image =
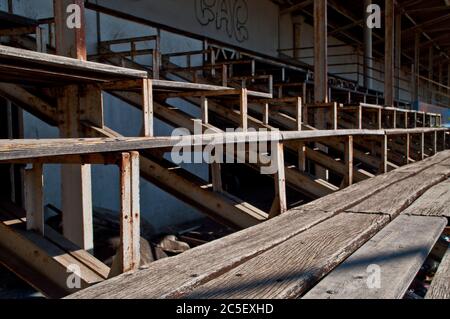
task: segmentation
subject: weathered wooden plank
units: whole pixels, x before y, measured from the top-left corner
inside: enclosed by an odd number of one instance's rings
[[[352,255],[341,265],[304,296],[307,299],[401,299],[405,293],[442,232],[447,223],[446,219],[415,216],[400,216],[376,235],[368,242]]]
[[[131,276],[120,276],[102,284],[69,297],[86,299],[97,298],[147,298],[174,297],[220,275],[224,272],[235,267],[308,229],[332,216],[332,214],[318,211],[310,211],[292,210],[280,216],[258,225],[233,234],[222,239],[188,251],[178,256],[151,264],[148,269],[140,271]],[[185,267],[193,261],[195,261],[195,267]]]
[[[409,165],[379,176],[366,180],[335,193],[302,206],[302,208],[310,210],[318,209],[333,212],[340,212],[350,208],[360,203],[371,196],[393,184],[398,183],[402,180],[410,177],[446,160],[450,155],[450,151],[444,151],[432,157],[420,162],[413,163]],[[442,168],[438,167],[430,171],[439,170]]]
[[[26,63],[28,67],[33,67],[38,71],[41,69],[51,68],[54,70],[59,70],[63,73],[72,71],[72,73],[84,73],[95,74],[101,77],[108,79],[147,78],[147,72],[130,69],[99,63],[80,60],[66,57],[31,51],[0,45],[0,61],[19,65]]]
[[[391,185],[383,189],[379,192],[365,200],[359,204],[347,210],[349,212],[353,213],[357,212],[362,213],[389,214],[391,217],[395,217],[409,206],[429,189],[435,185],[447,179],[450,174],[450,169],[444,172],[436,165],[430,167],[419,173]]]
[[[217,298],[242,299],[256,298],[269,299],[287,299],[298,298],[314,284],[362,245],[382,227],[388,222],[388,216],[360,214],[340,214],[290,239],[268,251],[236,267],[219,277],[206,283],[190,292],[180,296],[186,298],[213,299]]]
[[[0,245],[3,251],[11,253],[20,260],[25,261],[31,271],[35,272],[65,293],[69,294],[103,280],[101,276],[73,257],[68,253],[36,233],[25,230],[25,224],[22,220],[11,217],[1,208],[0,221]],[[73,276],[67,269],[73,269],[77,268],[77,276]],[[80,286],[76,287],[76,277],[78,277]],[[5,264],[9,264],[9,260],[4,260]],[[75,285],[67,286],[68,282]]]
[[[407,178],[412,173],[399,173],[394,171],[387,174],[374,177],[353,185],[333,194],[327,196],[302,206],[302,208],[310,210],[319,209],[323,209],[324,211],[335,212],[341,212],[353,206],[358,204],[386,187],[395,183],[402,179]]]
[[[146,138],[127,138],[113,139],[109,138],[101,139],[77,139],[23,140],[18,141],[12,140],[6,140],[0,141],[0,161],[5,161],[11,159],[19,159],[43,157],[57,155],[67,155],[86,154],[135,150],[141,150],[157,148],[166,148],[175,146],[204,145],[236,144],[237,142],[244,143],[258,141],[278,141],[301,140],[311,140],[320,139],[332,136],[338,136],[342,137],[350,135],[360,135],[362,132],[348,131],[345,130],[341,131],[312,131],[290,132],[273,132],[269,134],[266,132],[253,132],[221,133],[199,136],[164,137]],[[378,135],[378,131],[366,132],[364,133]],[[225,140],[225,136],[230,137]]]
[[[425,297],[427,299],[446,299],[446,300],[450,299],[450,248],[448,248],[441,262],[429,289]]]
[[[444,216],[450,218],[450,179],[449,179],[431,188],[427,191],[420,197],[410,206],[401,213],[403,214],[409,215],[432,216]]]

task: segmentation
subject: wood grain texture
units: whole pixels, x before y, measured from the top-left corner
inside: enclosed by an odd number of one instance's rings
[[[365,200],[359,204],[347,210],[349,212],[353,213],[357,212],[362,213],[388,214],[392,217],[396,217],[401,212],[411,205],[414,201],[425,193],[429,189],[435,185],[440,183],[447,179],[450,174],[450,170],[441,170],[445,166],[433,165],[419,173],[385,188],[379,192]]]
[[[420,197],[410,206],[401,213],[403,214],[410,215],[433,216],[442,216],[450,218],[450,179],[448,179],[443,182],[433,187],[426,192]]]
[[[132,275],[121,275],[106,282],[68,297],[73,299],[112,298],[122,299],[175,297],[219,276],[227,271],[268,250],[331,217],[333,214],[316,211],[292,210],[280,216],[266,222],[197,248],[172,258],[159,261],[151,264],[148,269],[142,270]]]
[[[446,299],[446,300],[450,299],[450,247],[444,256],[444,257],[432,282],[429,290],[425,297],[427,299]]]
[[[37,157],[42,157],[60,155],[91,154],[95,153],[114,152],[163,148],[168,148],[176,145],[180,147],[199,145],[216,145],[241,143],[258,141],[262,142],[269,141],[310,140],[318,139],[334,136],[339,136],[358,135],[363,133],[352,130],[343,130],[339,131],[312,131],[290,132],[273,132],[269,134],[266,132],[255,132],[219,133],[206,135],[171,137],[113,138],[83,139],[48,139],[8,140],[0,141],[0,161],[5,161],[17,159],[31,159]],[[374,135],[378,135],[380,131],[368,131],[364,134]],[[225,140],[225,133],[227,137]]]
[[[446,161],[450,161],[450,151],[444,151],[423,161],[414,163],[382,175],[360,182],[345,189],[302,206],[302,208],[309,210],[319,209],[324,211],[339,212],[346,210],[360,203],[364,200],[383,190],[391,185],[395,184],[402,180],[428,169],[436,165],[440,165]],[[430,172],[434,173],[438,170],[438,174],[447,171],[441,167],[430,169]]]
[[[443,218],[416,216],[409,216],[403,215],[391,223],[376,235],[303,297],[307,299],[398,299],[402,298],[448,222]],[[379,267],[380,273],[380,285],[369,286],[377,282],[371,280],[375,274],[371,267],[374,266]]]
[[[213,298],[241,299],[254,298],[270,299],[274,298],[281,299],[298,298],[324,276],[363,244],[382,227],[389,221],[388,216],[361,214],[340,214],[285,242],[237,267],[181,297],[206,299]]]

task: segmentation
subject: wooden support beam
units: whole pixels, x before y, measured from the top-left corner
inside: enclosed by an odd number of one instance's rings
[[[91,170],[90,165],[63,165],[61,174],[62,184],[63,229],[65,237],[83,249],[92,252],[93,246],[92,203],[91,176]],[[53,0],[55,23],[56,54],[85,61],[87,60],[86,43],[84,0]],[[74,86],[62,88],[58,100],[58,111],[61,117],[59,126],[61,137],[82,137],[82,132],[79,115],[83,109],[79,89]],[[80,25],[72,26],[68,24],[70,14],[79,14]],[[75,5],[79,12],[68,10],[70,5]]]
[[[144,79],[143,81],[142,90],[143,94],[142,95],[143,117],[144,137],[150,137],[154,136],[154,118],[153,95],[153,83],[151,79]]]
[[[54,0],[53,4],[55,20],[55,27],[56,49],[57,55],[66,56],[86,61],[87,59],[85,38],[86,40],[85,27],[85,19],[84,0]],[[81,23],[79,27],[73,27],[67,23],[69,22],[73,22],[73,18],[69,16],[75,12],[68,10],[70,5],[75,5],[80,9],[80,13]]]
[[[80,112],[79,119],[81,121],[86,121],[100,128],[104,128],[104,120],[103,113],[104,109],[103,100],[103,96],[102,91],[99,85],[93,84],[86,85],[80,86],[79,93],[80,98],[79,103]]]
[[[120,237],[121,241],[119,256],[120,272],[123,273],[135,270],[139,267],[140,261],[140,215],[139,192],[139,153],[135,152],[123,153],[121,158],[120,169],[121,201],[121,226]]]
[[[92,201],[91,178],[91,169],[90,165],[62,165],[61,170],[62,194],[63,228],[64,236],[83,249],[89,251],[93,249]],[[78,86],[69,86],[61,89],[58,95],[58,99],[57,104],[60,117],[59,129],[61,138],[78,137],[83,137],[83,129],[80,124],[81,102],[81,96]]]
[[[358,129],[362,129],[363,127],[363,109],[361,105],[359,105],[358,108],[357,123],[357,127]]]
[[[347,188],[347,186],[351,186],[353,183],[353,136],[350,136],[346,138],[345,143],[345,154],[344,152],[345,158],[346,174],[344,177],[344,184]]]
[[[44,185],[43,176],[43,164],[34,164],[32,168],[25,170],[24,180],[25,188],[24,198],[26,213],[27,226],[27,230],[34,230],[44,236],[44,227],[45,223],[44,216],[44,194],[43,189]]]
[[[269,218],[273,218],[277,216],[286,212],[287,210],[286,187],[285,169],[284,160],[284,147],[282,143],[278,143],[276,147],[276,155],[275,160],[276,162],[277,172],[275,175],[275,199],[270,213]]]
[[[327,0],[316,0],[314,3],[314,98],[315,102],[328,102],[328,78],[327,35]]]

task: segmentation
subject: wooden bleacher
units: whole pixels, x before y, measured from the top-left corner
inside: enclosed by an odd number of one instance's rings
[[[124,275],[94,286],[69,297],[90,299],[95,298],[300,298],[310,291],[313,298],[315,289],[320,292],[320,280],[325,277],[334,279],[334,269],[343,262],[344,276],[339,276],[339,267],[336,272],[340,287],[348,281],[348,273],[353,271],[345,265],[369,254],[374,259],[363,259],[364,264],[374,260],[387,268],[386,281],[398,274],[399,280],[391,282],[393,289],[389,295],[380,292],[380,296],[401,298],[445,226],[447,221],[441,216],[413,216],[407,209],[416,201],[423,201],[427,190],[446,182],[450,175],[450,151],[445,151],[424,161],[406,166],[402,169],[378,176],[293,210],[262,224],[194,249],[176,257],[154,263],[147,269]],[[392,261],[381,258],[387,253],[400,254],[403,250],[407,251],[401,264],[407,267],[391,267]],[[411,246],[401,234],[416,237],[420,235],[419,248]],[[349,289],[353,297],[369,297],[365,288]],[[393,251],[392,241],[401,246]],[[371,248],[379,242],[376,252]],[[423,227],[418,235],[417,227]],[[339,296],[339,291],[330,296]],[[450,202],[447,192],[446,201]],[[376,207],[369,210],[364,207]]]

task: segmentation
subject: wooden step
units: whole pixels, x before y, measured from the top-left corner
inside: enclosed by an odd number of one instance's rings
[[[448,179],[443,182],[431,188],[420,197],[410,206],[402,213],[404,214],[410,215],[427,216],[440,216],[450,218],[450,179]]]
[[[51,298],[59,298],[107,279],[108,271],[106,266],[90,255],[66,240],[59,240],[63,237],[48,230],[51,237],[59,241],[58,245],[51,240],[31,231],[26,231],[26,221],[15,216],[15,206],[3,202],[0,207],[0,262],[36,289]],[[75,266],[80,270],[80,281],[81,287],[77,288],[68,287],[67,282],[72,274],[68,272],[68,268]]]
[[[298,298],[319,280],[364,243],[389,221],[388,216],[360,214],[340,214],[286,241],[279,245],[199,287],[181,297],[185,298],[206,299],[289,299]]]
[[[402,215],[376,235],[367,243],[346,260],[342,265],[332,272],[316,286],[303,297],[307,299],[401,299],[404,295],[447,224],[446,219],[433,217],[411,216]]]
[[[432,281],[430,288],[427,293],[425,297],[427,299],[437,299],[450,300],[450,248],[448,248],[440,265],[439,264],[438,270],[435,275]]]

